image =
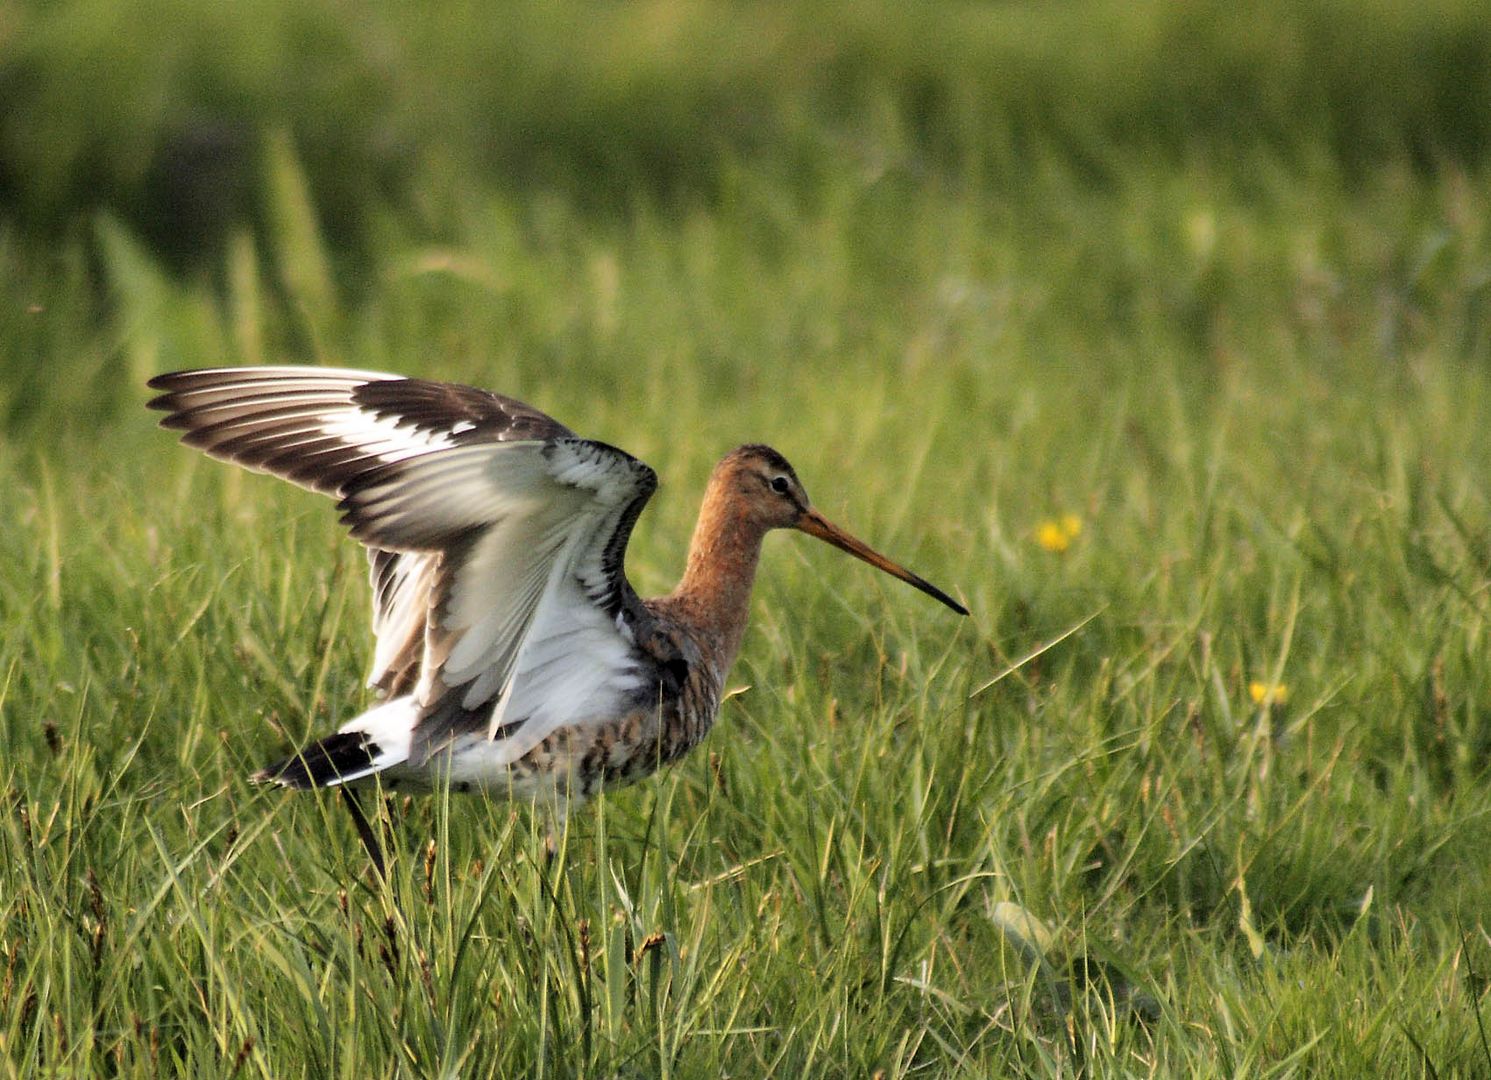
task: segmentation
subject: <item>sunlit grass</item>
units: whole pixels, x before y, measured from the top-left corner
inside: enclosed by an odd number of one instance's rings
[[[170,278],[118,224],[97,225],[108,321],[95,323],[71,284],[22,264],[0,284],[8,321],[0,474],[0,1059],[7,1074],[811,1076],[987,1075],[1475,1075],[1491,1065],[1476,1017],[1491,960],[1486,924],[1488,628],[1487,199],[1468,177],[1429,184],[1392,173],[1353,191],[1322,174],[1128,171],[1102,191],[1038,160],[1027,192],[994,192],[844,171],[810,200],[746,170],[729,205],[594,219],[566,200],[472,195],[468,224],[442,246],[408,240],[394,224],[358,303],[331,287],[289,155],[278,160],[284,235],[269,251],[243,236],[215,281]],[[471,381],[521,396],[655,464],[665,484],[638,530],[628,569],[645,594],[672,586],[707,469],[737,441],[766,440],[785,452],[824,511],[970,604],[968,621],[800,535],[769,539],[750,634],[717,730],[687,761],[576,816],[548,862],[542,822],[523,809],[453,797],[393,803],[390,881],[375,881],[335,798],[253,790],[246,772],[367,704],[364,564],[323,500],[197,457],[154,428],[140,377],[159,368],[263,358],[341,363]],[[1012,909],[1050,930],[1037,958],[1007,934]]]

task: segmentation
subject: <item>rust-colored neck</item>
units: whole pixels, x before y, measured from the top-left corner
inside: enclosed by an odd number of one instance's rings
[[[729,497],[729,484],[723,477],[712,477],[692,538],[684,577],[668,599],[670,608],[688,625],[721,682],[738,653],[749,614],[749,602],[763,538],[768,528],[749,514],[747,506]]]

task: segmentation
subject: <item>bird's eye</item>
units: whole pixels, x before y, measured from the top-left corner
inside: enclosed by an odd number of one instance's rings
[[[771,479],[770,486],[773,491],[778,494],[785,495],[789,493],[790,487],[789,482],[785,476],[781,475],[777,475]]]

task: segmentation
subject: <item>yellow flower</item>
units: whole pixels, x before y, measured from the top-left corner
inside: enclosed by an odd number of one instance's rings
[[[1268,707],[1285,705],[1289,696],[1289,689],[1287,685],[1282,683],[1270,684],[1259,681],[1254,681],[1249,684],[1248,690],[1250,698],[1255,705]]]
[[[1067,550],[1070,544],[1070,538],[1057,522],[1049,521],[1041,524],[1037,530],[1035,537],[1038,544],[1045,550],[1058,553]]]
[[[1045,521],[1037,529],[1035,533],[1036,543],[1047,552],[1060,553],[1068,550],[1072,542],[1082,531],[1083,523],[1077,515],[1067,514],[1058,518]]]

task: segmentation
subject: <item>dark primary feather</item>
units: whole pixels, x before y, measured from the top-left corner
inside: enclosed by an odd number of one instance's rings
[[[513,398],[468,386],[417,379],[367,382],[354,393],[354,402],[381,417],[389,417],[423,432],[447,433],[466,422],[474,426],[451,436],[458,443],[492,441],[548,440],[575,434],[547,415]]]

